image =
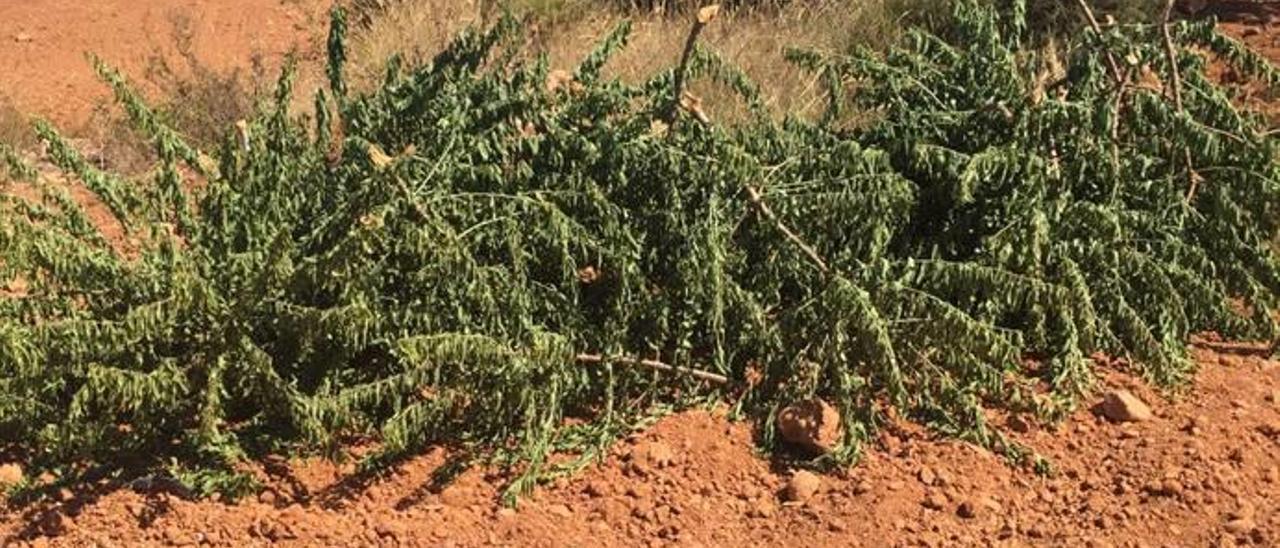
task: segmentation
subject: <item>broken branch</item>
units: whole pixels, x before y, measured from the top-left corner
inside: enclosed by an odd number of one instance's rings
[[[729,379],[725,376],[701,370],[674,365],[654,360],[629,358],[625,357],[607,357],[595,354],[580,354],[575,358],[578,362],[591,364],[610,363],[617,363],[626,365],[643,367],[664,372],[685,374],[700,380],[723,385],[729,384]]]

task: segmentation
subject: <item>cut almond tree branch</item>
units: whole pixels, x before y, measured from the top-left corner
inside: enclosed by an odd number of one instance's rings
[[[825,274],[830,274],[831,270],[829,266],[813,247],[808,244],[780,220],[763,200],[758,190],[752,186],[746,184],[745,189],[749,199],[761,213],[775,225],[776,229],[795,245]]]
[[[616,363],[625,365],[643,367],[663,372],[684,374],[700,380],[722,385],[730,384],[730,380],[725,376],[697,369],[674,365],[654,360],[610,356],[608,357],[596,354],[579,354],[576,358],[577,362],[589,364]]]
[[[674,124],[684,98],[688,67],[695,49],[698,38],[703,29],[715,18],[719,11],[719,4],[713,4],[701,8],[698,12],[692,28],[686,40],[680,61],[675,73],[673,93],[666,120],[667,124]]]
[[[1122,87],[1124,82],[1119,66],[1110,50],[1103,43],[1103,52],[1113,78],[1117,86]],[[1086,0],[1077,0],[1078,7],[1080,7],[1093,31],[1102,39],[1103,34],[1102,29]]]
[[[1173,42],[1169,27],[1173,9],[1177,0],[1167,0],[1160,27],[1166,58],[1170,72],[1170,95],[1178,115],[1182,116],[1185,112],[1181,88],[1182,82],[1179,68],[1177,51]],[[1193,201],[1202,178],[1194,169],[1189,148],[1184,147],[1182,151],[1184,165],[1187,172],[1188,186],[1184,201],[1188,206]]]
[[[1161,25],[1161,31],[1166,57],[1170,67],[1171,87],[1171,96],[1179,113],[1184,111],[1181,89],[1181,77],[1177,60],[1177,53],[1169,29],[1169,25],[1173,9],[1177,0],[1166,0],[1166,5]]]
[[[1114,56],[1107,45],[1103,42],[1102,51],[1116,87],[1113,103],[1115,113],[1110,122],[1109,133],[1111,137],[1111,154],[1113,167],[1117,170],[1120,162],[1118,142],[1119,138],[1119,126],[1120,112],[1124,105],[1124,99],[1127,89],[1126,83],[1131,75],[1128,71],[1122,72]],[[1103,33],[1102,28],[1086,0],[1077,0],[1077,4],[1084,15],[1089,25],[1099,39],[1103,40]]]

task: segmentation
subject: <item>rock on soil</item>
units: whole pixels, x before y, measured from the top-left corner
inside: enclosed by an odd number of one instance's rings
[[[816,398],[793,404],[780,411],[777,419],[778,431],[784,440],[815,452],[824,454],[830,452],[839,444],[841,434],[840,415],[834,407],[822,400]]]
[[[815,474],[808,471],[802,470],[797,472],[792,476],[783,490],[782,497],[785,501],[792,502],[804,502],[810,499],[817,493],[821,486],[821,479]]]
[[[1112,421],[1119,422],[1140,422],[1150,420],[1153,416],[1151,409],[1143,401],[1126,390],[1113,390],[1106,393],[1099,407],[1101,414]]]
[[[948,500],[943,494],[935,492],[926,496],[925,500],[923,502],[923,506],[931,510],[939,511],[944,509],[948,505]]]
[[[1236,535],[1244,535],[1253,531],[1257,526],[1255,522],[1249,518],[1241,518],[1228,521],[1223,528],[1229,533]]]
[[[677,461],[677,453],[671,446],[660,441],[651,441],[642,444],[633,449],[630,454],[632,468],[642,474],[649,474],[657,470],[669,467]]]
[[[12,463],[0,465],[0,487],[15,485],[21,483],[24,477],[22,466]]]

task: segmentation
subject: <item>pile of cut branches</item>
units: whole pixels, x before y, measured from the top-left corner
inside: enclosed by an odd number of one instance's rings
[[[247,484],[207,474],[280,447],[339,452],[353,436],[375,435],[381,450],[367,462],[377,467],[428,444],[448,442],[497,459],[516,472],[512,495],[564,470],[545,461],[551,451],[574,451],[589,459],[653,408],[723,396],[770,431],[779,406],[816,396],[837,405],[844,437],[827,462],[852,462],[888,408],[1021,461],[1029,457],[983,421],[987,407],[1053,420],[1072,410],[1092,388],[1095,352],[1122,357],[1159,386],[1176,387],[1193,373],[1183,345],[1190,333],[1212,330],[1233,338],[1275,338],[1272,310],[1280,275],[1270,242],[1280,204],[1275,142],[1257,116],[1240,110],[1204,70],[1213,57],[1271,84],[1279,79],[1270,66],[1204,22],[1092,26],[1067,42],[1031,43],[1021,0],[1000,11],[962,0],[942,35],[918,31],[888,55],[791,53],[830,85],[831,109],[822,121],[765,117],[754,84],[710,52],[693,46],[682,63],[636,86],[601,76],[609,56],[625,46],[629,28],[618,28],[569,75],[519,51],[522,26],[510,19],[462,35],[424,67],[391,66],[382,85],[368,94],[349,93],[344,76],[344,13],[334,12],[326,86],[308,120],[291,114],[293,71],[285,70],[274,98],[211,158],[165,127],[119,75],[99,63],[99,71],[162,158],[149,180],[128,180],[93,167],[47,124],[37,128],[52,160],[96,193],[128,235],[128,250],[107,238],[63,188],[40,180],[9,151],[8,164],[38,192],[36,200],[5,194],[0,215],[0,280],[22,280],[26,289],[0,299],[0,442],[29,451],[36,467],[68,476],[140,462],[219,491]],[[738,92],[757,118],[730,128],[705,119],[683,83],[708,78]],[[855,130],[840,124],[849,108],[875,116]]]

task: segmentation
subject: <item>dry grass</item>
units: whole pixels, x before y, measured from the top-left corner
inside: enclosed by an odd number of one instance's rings
[[[741,68],[762,87],[768,108],[775,113],[812,113],[819,110],[826,98],[813,78],[785,61],[782,53],[787,46],[844,52],[855,45],[882,46],[892,42],[905,26],[902,19],[938,3],[927,0],[794,1],[781,7],[761,10],[742,9],[726,12],[702,34],[702,43]],[[689,25],[688,16],[629,12],[613,0],[511,0],[507,5],[535,22],[530,37],[534,50],[546,53],[555,68],[572,68],[617,23],[630,17],[634,26],[629,47],[609,63],[607,72],[631,82],[640,81],[677,63]],[[381,80],[387,59],[400,52],[407,63],[425,62],[459,30],[493,16],[498,11],[493,0],[402,0],[387,5],[354,35],[350,44],[353,81],[366,87]],[[695,85],[694,92],[703,96],[706,108],[713,117],[731,118],[741,113],[743,107],[719,90]]]
[[[0,95],[0,144],[5,144],[19,150],[27,150],[35,145],[35,138],[28,118],[17,109],[8,98]]]
[[[529,32],[530,50],[547,54],[555,68],[573,68],[615,25],[628,18],[634,23],[630,45],[606,67],[610,74],[631,82],[641,81],[677,63],[689,25],[689,14],[627,10],[627,0],[364,0],[366,8],[349,43],[351,79],[359,87],[369,87],[381,81],[388,58],[399,53],[409,64],[426,62],[464,28],[493,19],[505,6],[533,21]],[[857,45],[881,46],[892,42],[905,26],[903,19],[937,3],[931,0],[795,0],[777,8],[728,10],[702,34],[702,43],[741,68],[761,86],[767,105],[772,113],[818,113],[826,99],[812,77],[782,59],[786,46],[841,52]],[[164,119],[202,149],[214,148],[236,120],[250,117],[260,95],[271,86],[275,75],[267,74],[260,59],[254,58],[246,70],[216,71],[203,64],[192,52],[192,22],[176,15],[171,20],[172,38],[179,56],[169,59],[156,51],[142,83],[160,99],[154,106]],[[144,171],[154,161],[154,153],[112,101],[104,101],[77,137],[88,156],[102,166],[129,173]],[[26,117],[0,96],[0,141],[26,150],[37,145]],[[717,120],[731,120],[745,112],[741,103],[724,90],[695,83],[691,90],[702,97],[705,110]],[[309,111],[309,90],[315,87],[311,67],[303,66],[299,111]]]
[[[385,70],[386,62],[391,56],[399,54],[409,63],[419,63],[430,59],[433,54],[443,48],[457,32],[480,21],[483,5],[475,0],[403,0],[388,3],[352,36],[348,44],[349,56],[352,61],[349,67],[351,81],[358,87],[368,87],[380,80]]]
[[[249,59],[246,67],[227,70],[213,69],[195,54],[193,24],[189,17],[176,13],[170,16],[171,36],[177,57],[167,56],[158,49],[148,58],[148,67],[138,83],[147,94],[159,98],[151,105],[166,123],[183,134],[192,145],[204,150],[216,149],[237,120],[251,118],[259,100],[273,84],[274,78],[266,68],[261,54]],[[105,99],[95,107],[91,120],[76,136],[82,140],[89,156],[103,167],[130,174],[140,173],[153,166],[156,158],[152,145],[134,127],[121,107],[112,99]]]

